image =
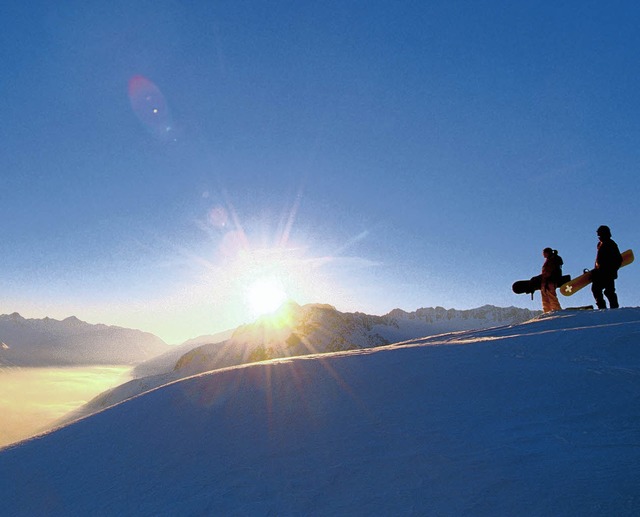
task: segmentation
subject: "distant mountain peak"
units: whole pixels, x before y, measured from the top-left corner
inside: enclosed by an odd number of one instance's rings
[[[25,319],[16,312],[12,314],[0,316],[0,342],[7,343],[8,347],[0,347],[3,353],[0,357],[0,364],[10,364],[18,366],[42,366],[104,364],[135,364],[153,358],[167,351],[168,345],[152,334],[137,330],[99,324],[95,325],[84,322],[72,315],[61,321],[48,317],[40,319]]]
[[[64,323],[71,324],[82,324],[87,323],[74,316],[70,316],[61,321]]]

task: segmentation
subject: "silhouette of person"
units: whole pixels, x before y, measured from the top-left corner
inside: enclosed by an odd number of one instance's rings
[[[607,307],[604,297],[608,298],[610,308],[614,309],[619,307],[618,299],[615,289],[615,281],[618,275],[618,270],[621,266],[622,262],[622,257],[617,244],[612,240],[610,227],[602,225],[597,230],[597,234],[599,239],[595,264],[595,268],[592,272],[592,292],[597,305],[598,309],[606,309]]]
[[[549,248],[544,248],[543,253],[545,261],[542,267],[541,280],[541,292],[543,312],[545,313],[562,310],[556,294],[556,289],[562,276],[562,269],[563,261],[556,250]]]

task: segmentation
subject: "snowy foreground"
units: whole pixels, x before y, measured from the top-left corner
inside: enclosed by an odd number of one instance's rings
[[[640,308],[611,311],[576,311],[543,316],[524,324],[442,335],[386,347],[254,364],[198,375],[162,387],[63,428],[0,452],[0,513],[4,515],[279,515],[640,515]]]

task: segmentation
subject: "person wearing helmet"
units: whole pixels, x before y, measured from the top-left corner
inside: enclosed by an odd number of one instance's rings
[[[562,270],[563,260],[558,254],[557,250],[550,248],[544,248],[543,253],[545,261],[542,267],[541,278],[541,293],[543,312],[545,313],[562,310],[556,294],[556,289],[562,276]]]
[[[595,264],[595,268],[592,272],[592,292],[598,308],[606,310],[607,306],[604,297],[608,299],[611,309],[620,307],[615,289],[615,281],[617,277],[618,270],[622,263],[622,256],[616,243],[612,240],[610,228],[604,225],[597,228],[597,233],[599,240],[597,247],[597,254]]]

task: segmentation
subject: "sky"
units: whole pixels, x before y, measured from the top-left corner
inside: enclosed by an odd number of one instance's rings
[[[76,316],[85,321],[143,329],[172,344],[251,321],[258,312],[255,289],[269,299],[289,297],[300,303],[328,303],[343,311],[377,314],[439,305],[463,310],[487,304],[539,308],[540,299],[511,293],[512,282],[539,274],[544,247],[557,249],[573,277],[594,264],[597,226],[607,223],[621,249],[637,248],[639,183],[636,173],[640,155],[639,102],[640,8],[633,2],[384,1],[264,2],[257,1],[19,2],[3,2],[0,19],[0,142],[0,293],[0,313],[18,312],[28,318]],[[640,268],[635,264],[621,271],[617,289],[622,306],[640,306]],[[593,303],[588,289],[560,302],[565,306]]]

